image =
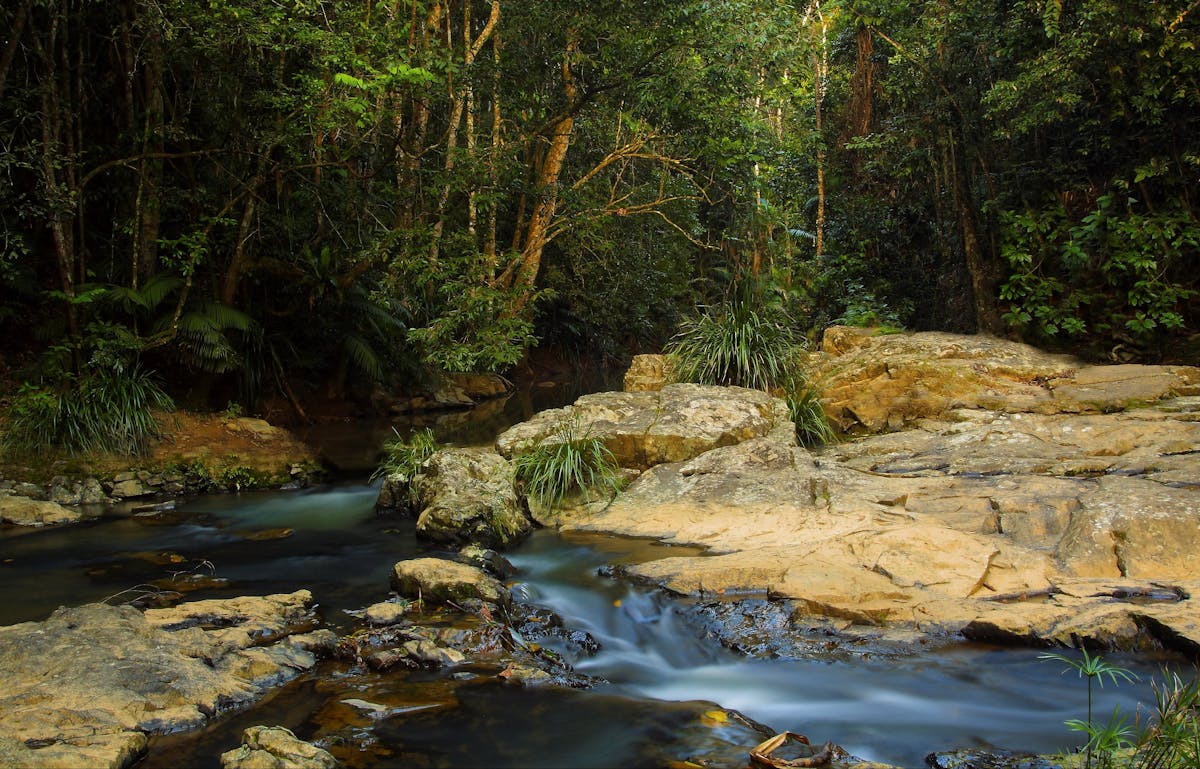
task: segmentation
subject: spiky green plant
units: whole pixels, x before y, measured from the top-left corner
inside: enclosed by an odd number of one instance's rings
[[[1136,769],[1189,769],[1200,766],[1200,679],[1194,678],[1186,682],[1177,672],[1164,672],[1162,680],[1152,682],[1156,701],[1156,720],[1139,735],[1139,742],[1132,766]]]
[[[1061,654],[1051,653],[1040,655],[1040,659],[1058,661],[1065,665],[1064,672],[1075,670],[1080,676],[1087,678],[1087,720],[1071,719],[1064,723],[1070,730],[1083,732],[1088,737],[1085,747],[1085,766],[1090,769],[1095,765],[1104,769],[1111,766],[1114,752],[1132,745],[1129,737],[1133,734],[1127,720],[1119,715],[1119,708],[1114,711],[1107,724],[1100,724],[1093,718],[1093,688],[1098,683],[1102,688],[1106,677],[1115,685],[1119,683],[1119,679],[1131,682],[1138,680],[1136,674],[1124,668],[1111,664],[1098,655],[1093,656],[1083,648],[1081,660]]]
[[[409,438],[405,439],[393,428],[396,439],[385,443],[383,447],[384,458],[371,476],[371,480],[386,476],[403,475],[410,483],[422,464],[441,447],[432,430],[427,428],[412,434]]]
[[[797,350],[802,348],[801,339],[794,331],[789,318],[780,310],[771,310],[768,305],[759,306],[749,297],[736,297],[722,304],[704,308],[698,315],[682,320],[665,350],[670,362],[670,369],[678,380],[717,385],[734,385],[765,390],[783,386],[793,375]]]
[[[835,441],[837,436],[821,404],[819,389],[806,381],[793,383],[784,396],[788,406],[789,416],[795,427],[797,438],[803,445],[810,446],[821,445]]]
[[[555,506],[571,493],[581,493],[589,496],[594,493],[611,497],[619,490],[621,478],[616,460],[601,440],[587,432],[580,434],[577,420],[569,420],[562,423],[552,435],[528,447],[514,458],[515,479],[519,487],[529,497],[544,505]]]
[[[771,301],[767,292],[751,289],[736,292],[725,303],[705,308],[700,314],[682,321],[666,348],[668,369],[675,380],[702,384],[742,386],[781,394],[786,401],[799,440],[807,446],[831,442],[836,436],[821,406],[819,389],[808,379],[801,361],[805,339],[795,331],[796,324],[778,301]]]

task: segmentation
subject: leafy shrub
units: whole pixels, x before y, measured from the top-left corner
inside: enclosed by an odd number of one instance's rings
[[[1014,328],[1044,338],[1063,336],[1130,340],[1140,344],[1160,342],[1188,327],[1190,302],[1197,296],[1194,263],[1200,251],[1200,226],[1189,212],[1177,206],[1142,211],[1135,201],[1110,193],[1099,196],[1093,209],[1080,217],[1069,213],[1059,200],[1039,210],[1005,212],[1002,253],[1012,272],[1001,290],[1001,298],[1009,303],[1004,319]]]
[[[516,482],[526,495],[545,505],[555,506],[571,493],[589,494],[595,492],[611,496],[620,489],[620,475],[616,460],[600,439],[588,434],[578,435],[577,421],[567,421],[561,425],[555,434],[529,447],[525,452],[515,457],[514,466]]]
[[[68,377],[57,387],[23,384],[14,400],[4,441],[6,448],[43,453],[59,448],[71,453],[96,452],[130,455],[144,454],[160,431],[152,411],[172,409],[174,404],[149,373],[135,366],[131,371],[117,368],[100,368],[79,377]]]

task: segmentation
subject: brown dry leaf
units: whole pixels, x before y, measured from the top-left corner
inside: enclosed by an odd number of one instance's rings
[[[811,744],[805,736],[789,732],[783,732],[761,743],[750,751],[751,760],[755,764],[773,769],[790,769],[798,767],[811,767],[824,766],[830,763],[837,747],[833,744],[828,742],[818,751],[812,753],[808,756],[803,756],[793,759],[787,759],[770,756],[773,752],[789,741],[794,741],[811,750]]]

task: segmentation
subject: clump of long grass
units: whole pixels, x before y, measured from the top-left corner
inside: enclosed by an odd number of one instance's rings
[[[71,454],[96,452],[138,456],[147,452],[153,440],[161,434],[153,411],[173,409],[174,404],[149,373],[135,366],[127,370],[103,368],[77,377],[66,377],[56,386],[25,384],[20,388],[11,406],[4,442],[7,449],[43,454],[59,449]]]
[[[407,439],[401,437],[398,431],[392,428],[396,438],[385,443],[383,447],[384,454],[383,458],[371,476],[370,481],[386,476],[392,484],[402,487],[396,490],[401,497],[396,501],[403,506],[411,507],[417,503],[417,490],[413,482],[423,463],[427,460],[441,447],[432,430],[427,428],[414,433]]]
[[[571,494],[612,496],[619,490],[621,483],[620,470],[615,458],[600,439],[587,432],[580,434],[577,420],[567,420],[562,423],[552,435],[526,448],[514,458],[514,476],[519,489],[527,496],[546,506],[555,506]]]
[[[733,294],[721,304],[705,307],[697,314],[681,321],[666,348],[668,369],[675,380],[704,384],[748,387],[782,395],[788,404],[789,415],[795,425],[798,439],[809,445],[831,442],[836,436],[821,406],[819,389],[808,379],[801,362],[806,340],[782,304],[764,291],[752,287]]]

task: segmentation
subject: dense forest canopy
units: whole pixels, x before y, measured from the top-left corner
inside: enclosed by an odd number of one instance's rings
[[[1006,334],[1100,356],[1154,360],[1196,356],[1200,273],[1200,7],[1184,0],[807,0],[518,0],[15,0],[0,11],[0,323],[9,360],[21,364],[26,397],[153,368],[176,390],[217,404],[309,390],[336,396],[377,379],[404,386],[434,371],[506,370],[538,343],[596,363],[660,347],[683,316],[752,281],[808,329],[839,322]]]

